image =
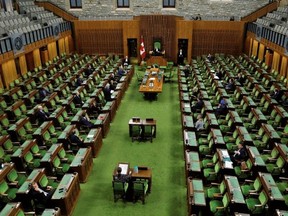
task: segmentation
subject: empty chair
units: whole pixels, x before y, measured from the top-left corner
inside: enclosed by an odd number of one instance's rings
[[[246,202],[247,207],[251,214],[252,212],[253,216],[255,214],[262,214],[265,210],[265,205],[267,204],[268,200],[268,196],[264,190],[263,189],[260,193],[260,194],[255,193],[245,200]]]
[[[112,183],[114,199],[114,203],[115,202],[120,198],[124,200],[125,202],[126,200],[126,195],[128,187],[128,183],[126,182],[114,180],[113,179]]]
[[[244,196],[248,196],[251,193],[259,193],[262,188],[262,186],[261,181],[259,177],[257,177],[254,181],[252,180],[245,179],[244,183],[243,184],[242,186],[241,184],[241,189]]]
[[[226,185],[224,179],[220,184],[218,183],[211,183],[209,188],[207,188],[207,197],[210,199],[218,198],[222,196],[223,196],[226,191]]]
[[[222,199],[223,200],[214,200],[210,201],[209,206],[210,204],[210,211],[215,215],[227,215],[228,213],[227,211],[230,201],[229,197],[227,193],[225,193]]]
[[[139,180],[133,181],[133,202],[136,202],[137,198],[138,199],[142,200],[142,204],[145,204],[145,198],[147,194],[148,188],[148,181],[143,179]]]

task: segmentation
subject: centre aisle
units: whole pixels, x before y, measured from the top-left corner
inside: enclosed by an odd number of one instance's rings
[[[164,84],[162,93],[158,95],[158,101],[150,101],[144,100],[143,95],[138,92],[139,87],[137,83],[136,75],[134,76],[131,83],[124,97],[118,110],[107,137],[103,141],[103,145],[97,158],[94,159],[94,165],[93,170],[87,182],[81,185],[81,190],[80,197],[73,215],[98,216],[117,216],[121,215],[130,216],[157,216],[182,216],[187,215],[186,188],[185,179],[183,153],[183,145],[181,133],[181,123],[179,105],[178,86],[176,81]],[[121,199],[114,204],[112,182],[112,173],[118,162],[129,162],[131,166],[139,165],[147,166],[152,168],[153,183],[151,194],[147,195],[145,205],[140,201],[135,203],[129,202],[124,203]],[[130,118],[135,116],[142,118],[153,118],[157,120],[157,136],[152,143],[146,142],[131,141],[128,132],[128,122]]]

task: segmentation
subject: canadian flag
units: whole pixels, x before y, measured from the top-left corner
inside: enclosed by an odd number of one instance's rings
[[[145,49],[143,36],[141,36],[141,38],[140,43],[141,41],[140,48],[140,55],[142,60],[145,58],[146,54]]]

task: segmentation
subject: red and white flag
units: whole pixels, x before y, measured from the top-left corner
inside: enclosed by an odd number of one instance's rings
[[[142,61],[146,56],[146,54],[145,49],[143,36],[141,36],[141,40],[140,43],[141,41],[140,48],[140,54]]]

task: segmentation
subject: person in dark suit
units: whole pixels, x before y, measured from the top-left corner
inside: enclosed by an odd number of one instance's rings
[[[106,101],[111,101],[112,100],[111,97],[111,92],[110,85],[111,84],[107,83],[103,90],[104,96]]]
[[[228,90],[234,91],[235,90],[235,86],[234,81],[232,78],[230,78],[228,83],[226,84],[225,89]]]
[[[117,173],[114,177],[114,180],[124,182],[128,182],[130,179],[130,175],[122,174],[121,175],[122,169],[123,168],[119,167],[117,169]]]
[[[38,109],[36,116],[38,120],[39,125],[40,125],[44,122],[48,120],[49,120],[50,113],[44,111],[42,106],[40,105],[39,104]]]
[[[221,97],[217,108],[216,107],[215,115],[217,116],[222,115],[226,115],[226,114],[228,110],[228,108],[226,102],[223,97]]]
[[[40,187],[37,182],[32,182],[31,184],[31,188],[29,192],[30,195],[34,202],[38,202],[36,203],[46,205],[50,200],[55,190],[50,186],[48,186],[45,188]]]
[[[93,67],[89,64],[87,68],[86,70],[85,68],[85,76],[88,77],[94,72],[94,68],[91,68]]]
[[[202,109],[204,105],[204,101],[203,101],[202,97],[198,97],[197,100],[197,102],[193,105],[191,106],[191,110],[192,112],[196,112],[197,110],[201,110]]]
[[[178,65],[183,65],[184,63],[184,57],[182,49],[180,49],[178,55],[178,62],[177,60]]]
[[[157,47],[155,47],[153,51],[153,54],[156,56],[161,56],[162,55],[162,51]]]
[[[70,142],[73,144],[75,144],[80,147],[81,146],[83,145],[83,141],[80,137],[76,135],[76,130],[73,130],[69,137]]]
[[[76,87],[78,87],[82,85],[83,81],[82,75],[79,75],[79,74],[75,77],[77,78],[76,83]]]
[[[245,146],[241,143],[239,143],[238,146],[238,150],[234,151],[234,155],[233,155],[230,157],[232,162],[233,162],[234,165],[237,165],[241,163],[241,162],[246,160],[248,155],[247,154]]]
[[[239,82],[241,86],[243,86],[245,82],[245,79],[240,72],[237,74],[236,82],[237,80]]]
[[[76,92],[76,95],[75,95],[73,100],[76,105],[78,105],[82,106],[84,103],[81,98],[79,92]]]
[[[79,123],[83,126],[90,128],[93,128],[94,126],[93,122],[92,124],[91,122],[89,118],[88,119],[88,115],[87,117],[85,111],[80,117]]]
[[[271,94],[271,98],[275,99],[278,103],[279,102],[281,98],[281,95],[279,89],[275,88],[273,92]]]
[[[123,66],[126,67],[129,65],[129,60],[128,56],[125,56],[124,60],[123,61]]]
[[[46,89],[43,87],[42,86],[39,90],[39,100],[42,101],[46,96],[50,95],[50,92]]]
[[[117,75],[119,78],[120,80],[122,76],[126,75],[126,73],[123,67],[124,66],[120,66],[118,70]]]

